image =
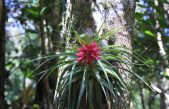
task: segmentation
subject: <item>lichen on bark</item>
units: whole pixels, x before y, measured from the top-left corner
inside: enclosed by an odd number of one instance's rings
[[[133,0],[96,0],[93,4],[93,15],[94,17],[97,30],[100,28],[101,28],[101,32],[103,33],[106,31],[110,31],[113,29],[117,29],[117,31],[114,38],[111,38],[108,40],[113,39],[113,41],[107,41],[111,43],[106,43],[109,44],[115,44],[121,46],[123,46],[127,48],[128,52],[132,53],[132,43],[133,29],[134,19],[135,5],[135,1]],[[114,107],[110,107],[108,108],[119,109],[125,109],[129,108],[130,100],[130,96],[129,92],[124,92],[124,94],[119,100],[119,102],[114,104]],[[127,55],[129,56],[123,56],[124,60],[126,57],[128,61],[129,59],[129,65],[127,66],[121,63],[117,63],[117,67],[122,67],[129,70],[132,70],[132,66],[131,64],[132,60],[131,56]],[[130,83],[130,75],[123,70],[121,69],[119,69],[119,71],[122,75],[124,79]]]

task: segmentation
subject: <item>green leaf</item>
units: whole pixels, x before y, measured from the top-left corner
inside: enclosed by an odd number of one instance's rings
[[[43,15],[45,12],[47,8],[48,7],[43,7],[40,12],[40,15]]]
[[[78,98],[77,109],[81,108],[80,107],[81,100],[83,96],[84,90],[85,92],[86,79],[87,68],[85,67],[83,75],[82,84],[81,82],[80,90]]]
[[[74,71],[75,68],[77,64],[77,62],[73,62],[75,63],[73,64],[70,74],[71,72],[69,80],[69,88],[68,101],[68,108],[70,108],[71,96],[71,90],[72,82],[72,78]]]
[[[88,97],[89,101],[88,99],[89,103],[89,109],[94,109],[93,104],[93,97],[92,99],[93,95],[93,89],[94,91],[93,86],[94,88],[93,83],[93,79],[87,80],[89,81],[88,85],[89,83],[89,90]],[[98,94],[98,91],[97,92]]]
[[[151,31],[147,30],[146,29],[145,34],[146,34],[152,37],[156,37],[155,36]]]
[[[110,86],[110,81],[106,71],[105,68],[100,60],[97,61],[103,71],[105,75],[105,77],[107,81],[109,84]]]

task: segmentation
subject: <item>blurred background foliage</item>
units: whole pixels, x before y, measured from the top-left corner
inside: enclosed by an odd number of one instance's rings
[[[6,12],[6,24],[5,28],[6,32],[6,68],[9,74],[5,86],[5,98],[7,102],[7,107],[10,109],[28,109],[40,109],[38,102],[34,102],[37,96],[35,87],[38,83],[37,82],[38,74],[34,73],[32,78],[32,73],[41,62],[40,61],[28,62],[32,60],[43,55],[51,54],[58,49],[54,47],[56,39],[53,39],[53,31],[60,31],[60,24],[61,22],[57,25],[59,28],[56,29],[54,24],[56,19],[61,21],[59,17],[62,15],[62,11],[65,10],[64,0],[57,5],[53,0],[48,1],[46,0],[41,0],[44,2],[42,3],[38,0],[5,0]],[[137,73],[150,84],[157,93],[152,92],[150,89],[138,80],[138,82],[133,82],[134,93],[138,107],[137,108],[133,106],[133,109],[164,109],[164,102],[169,102],[169,93],[169,67],[167,62],[169,59],[168,53],[169,53],[169,0],[137,0],[136,4],[135,23],[135,33],[133,39],[133,52],[135,52],[144,58],[143,62],[151,66],[148,68],[144,66],[140,67]],[[42,53],[43,49],[41,44],[42,39],[41,32],[41,20],[42,16],[45,20],[44,27],[44,37],[48,37],[48,52]],[[158,36],[162,35],[161,36],[162,43],[166,54],[165,55],[161,54],[159,45],[159,41]],[[58,9],[59,10],[58,14],[53,12]],[[51,82],[51,86],[48,86],[51,88],[54,83]],[[59,18],[53,17],[57,15],[58,17]],[[137,64],[137,60],[132,60],[135,61]]]

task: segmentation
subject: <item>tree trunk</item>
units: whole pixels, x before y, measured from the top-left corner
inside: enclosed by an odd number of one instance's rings
[[[167,59],[167,54],[164,48],[164,45],[162,40],[162,36],[160,32],[158,30],[160,26],[158,22],[159,21],[156,21],[157,25],[156,23],[156,27],[157,31],[156,29],[157,35],[157,41],[159,48],[159,53],[161,57],[161,61],[162,63],[160,67],[161,67],[161,71],[159,72],[163,71],[161,72],[166,72],[167,75],[169,75],[169,72],[167,72],[167,68],[169,67],[169,63]],[[158,86],[161,90],[160,97],[160,105],[161,109],[168,109],[169,107],[169,98],[167,97],[168,95],[168,93],[166,93],[169,88],[168,83],[169,85],[169,81],[164,77],[159,77],[160,81],[159,79],[160,83],[159,81]]]
[[[93,36],[93,32],[95,31],[94,19],[93,21],[92,15],[91,4],[92,4],[91,0],[67,0],[66,7],[67,5],[66,9],[67,9],[65,13],[65,15],[62,22],[63,27],[61,35],[63,33],[70,35],[70,31],[72,27],[76,30],[77,30],[82,33],[84,32],[90,35],[91,36]]]
[[[61,15],[60,15],[62,11],[61,9],[60,9],[62,5],[60,0],[53,0],[53,2],[55,5],[52,10],[52,13],[49,15],[53,18],[50,20],[54,20],[50,22],[52,23],[51,24],[53,31],[52,30],[51,40],[53,44],[53,51],[56,52],[56,51],[60,52],[60,51],[63,46],[63,44],[64,38],[60,36],[60,25],[59,25],[61,22]],[[56,19],[53,19],[54,18]]]
[[[76,28],[82,32],[86,32],[91,36],[93,36],[96,29],[97,32],[100,28],[102,32],[106,31],[110,31],[117,28],[118,32],[116,32],[116,35],[114,43],[118,45],[128,47],[130,53],[132,49],[131,38],[132,40],[133,27],[134,19],[135,5],[135,1],[133,0],[92,0],[94,1],[88,0],[76,0],[70,1],[72,0],[67,0],[67,9],[66,13],[65,22],[66,28],[64,32],[70,28],[66,25],[70,25]],[[115,107],[112,107],[114,109],[125,109],[129,108],[130,100],[129,96],[129,92],[125,92],[123,98],[119,100]],[[121,70],[120,72],[126,80],[130,81],[130,76],[123,71]],[[127,68],[128,70],[132,70],[130,65],[130,69],[128,69],[128,65],[127,67],[119,63],[118,65]],[[123,55],[123,58],[129,58],[129,59],[131,63],[131,57],[124,57]],[[110,109],[111,107],[111,106],[107,108]]]
[[[1,0],[0,3],[0,107],[3,109],[5,109],[5,106],[6,102],[5,101],[4,90],[5,92],[4,88],[6,75],[5,72],[6,74],[5,65],[5,14],[6,16],[5,9],[5,4],[4,0]]]
[[[73,39],[71,35],[71,32],[72,28],[81,33],[85,33],[92,37],[94,34],[95,28],[94,21],[92,17],[92,12],[91,7],[92,1],[90,0],[67,0],[66,5],[65,3],[66,9],[66,10],[62,19],[62,26],[61,37],[69,36],[68,39],[66,47],[70,47],[69,44],[72,40],[69,39]],[[85,96],[84,98],[83,96],[82,101],[83,106],[80,107],[80,109],[88,109],[88,105],[87,104]]]
[[[114,44],[128,48],[128,49],[131,54],[132,48],[132,39],[133,29],[134,19],[135,5],[135,1],[133,0],[96,0],[94,3],[94,8],[93,6],[94,11],[93,14],[96,24],[97,30],[99,30],[99,28],[103,28],[101,30],[102,32],[106,31],[110,31],[113,29],[117,30],[117,32],[115,34],[115,40],[111,41],[109,41],[110,42],[109,44]],[[112,108],[114,109],[125,109],[129,108],[130,103],[130,99],[129,92],[125,92],[123,97],[121,98],[117,104],[114,105],[116,106]],[[123,78],[129,82],[130,82],[130,75],[124,71],[120,69],[119,70],[121,74],[122,74]],[[117,63],[117,66],[120,67],[130,70],[131,70],[132,65],[127,66],[123,64],[119,63]],[[132,58],[131,60],[131,56],[123,56],[124,60],[126,57],[128,61],[129,59],[129,64],[131,64]],[[108,44],[108,42],[107,43]]]
[[[164,44],[162,38],[161,30],[160,29],[159,14],[154,14],[153,16],[155,21],[156,21],[155,27],[154,29],[156,33],[157,39],[157,43],[159,47],[159,53],[161,57],[161,61],[160,59],[161,63],[160,68],[161,68],[159,73],[158,74],[158,80],[159,78],[158,86],[161,90],[160,97],[160,108],[163,109],[169,109],[169,96],[168,98],[169,94],[168,95],[167,91],[169,88],[168,83],[169,85],[169,80],[166,78],[160,75],[161,72],[166,72],[166,75],[169,75],[169,71],[166,70],[169,68],[169,62],[167,58],[167,54],[165,50]],[[160,0],[156,0],[155,2],[154,0],[154,5],[158,7],[159,6],[163,6],[163,2],[165,1],[161,2]],[[154,13],[157,13],[155,9],[154,8]]]
[[[140,98],[141,98],[142,109],[145,109],[145,105],[144,96],[143,87],[143,83],[138,81],[139,87]]]
[[[62,5],[62,1],[60,0],[52,0],[51,3],[52,5],[52,3],[56,5],[52,6],[54,7],[50,9],[51,13],[48,13],[48,18],[46,19],[48,23],[49,21],[49,26],[50,24],[52,28],[52,32],[50,38],[51,36],[51,45],[52,43],[51,52],[52,54],[56,54],[56,52],[60,52],[64,50],[64,37],[61,37],[60,33],[61,29],[60,22],[61,24],[61,14],[62,10],[61,9]],[[52,95],[53,97],[55,92],[57,79],[58,73],[58,69],[54,69],[56,70],[52,72],[49,76],[49,83],[50,87],[52,90]],[[52,63],[49,63],[49,66],[52,66],[57,64],[58,59],[55,59],[50,62]]]
[[[52,100],[50,95],[50,91],[48,79],[46,76],[43,76],[47,74],[42,74],[41,76],[40,74],[38,79],[37,77],[37,82],[38,82],[36,87],[36,91],[35,102],[37,102],[39,105],[41,109],[53,109],[53,106],[51,100]],[[47,32],[45,32],[46,27],[46,23],[44,15],[42,15],[44,14],[40,15],[40,19],[39,24],[40,29],[41,45],[41,51],[42,56],[48,55],[47,54],[49,50],[48,43],[49,43],[49,39],[48,37],[50,36],[47,36]],[[40,8],[40,10],[42,10],[44,6],[44,0],[40,0],[39,2]],[[48,66],[46,64],[39,70],[43,71],[47,69],[48,69]],[[41,62],[42,63],[46,60],[44,59],[42,59]],[[42,79],[41,77],[42,75]]]

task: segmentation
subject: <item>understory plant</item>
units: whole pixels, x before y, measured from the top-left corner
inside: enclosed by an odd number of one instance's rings
[[[85,34],[78,35],[75,31],[75,43],[70,46],[66,48],[65,52],[60,53],[55,55],[49,56],[47,61],[56,58],[54,57],[59,57],[59,60],[57,64],[52,66],[44,72],[49,74],[59,67],[59,71],[56,86],[55,97],[54,97],[57,109],[102,109],[111,108],[117,104],[122,100],[125,104],[124,100],[124,96],[126,92],[131,92],[131,87],[130,83],[127,79],[123,79],[125,74],[130,75],[134,75],[140,79],[144,82],[144,80],[132,70],[131,71],[132,66],[131,57],[135,56],[127,48],[115,45],[101,46],[101,41],[113,34],[108,33],[103,35],[98,35],[96,34],[93,38]],[[120,64],[126,67],[119,67],[119,63]],[[149,85],[146,82],[145,84]]]

